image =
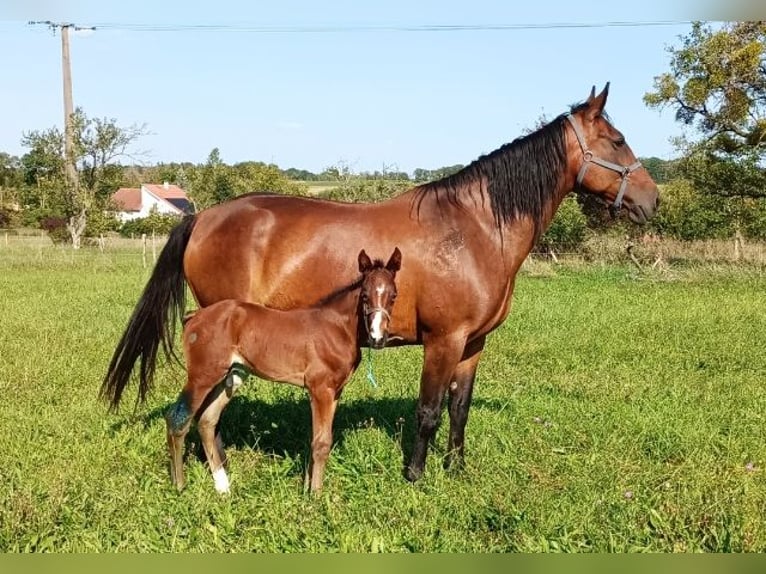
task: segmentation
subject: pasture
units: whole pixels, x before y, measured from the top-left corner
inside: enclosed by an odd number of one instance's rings
[[[447,442],[443,423],[422,480],[412,485],[401,478],[403,456],[411,447],[421,348],[387,349],[373,355],[377,389],[367,383],[364,362],[340,400],[323,494],[313,498],[302,491],[309,447],[310,411],[304,391],[251,378],[225,412],[221,421],[233,490],[229,496],[217,496],[207,469],[196,458],[200,440],[190,432],[186,490],[178,494],[169,482],[163,411],[177,396],[185,374],[180,367],[162,367],[149,403],[132,411],[137,386],[129,385],[121,412],[111,415],[96,397],[107,363],[149,274],[139,248],[131,245],[74,252],[38,243],[0,246],[0,551],[150,551],[315,552],[766,551],[766,461],[766,295],[763,264],[686,266],[671,262],[669,270],[636,271],[629,263],[599,264],[529,262],[519,275],[510,319],[490,337],[479,372],[466,434],[466,469],[446,473],[439,464]]]

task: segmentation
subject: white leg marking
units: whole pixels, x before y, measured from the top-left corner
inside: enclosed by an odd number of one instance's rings
[[[383,314],[379,311],[375,311],[373,315],[370,327],[370,335],[372,339],[376,341],[380,341],[383,337],[383,333],[381,328],[381,324],[383,319]]]
[[[226,472],[224,468],[221,467],[212,473],[214,478],[215,486],[216,491],[222,494],[229,493],[230,482]]]

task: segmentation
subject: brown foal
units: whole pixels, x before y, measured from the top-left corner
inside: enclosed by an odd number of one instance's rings
[[[196,311],[184,323],[183,344],[187,365],[187,382],[177,401],[166,413],[167,438],[171,464],[171,479],[180,491],[185,483],[183,468],[183,444],[193,419],[197,420],[198,430],[217,492],[229,492],[229,479],[224,468],[225,454],[214,436],[222,411],[249,373],[272,381],[289,383],[305,387],[309,393],[312,417],[311,455],[305,483],[314,492],[321,490],[326,461],[332,444],[332,426],[337,403],[343,388],[361,360],[360,338],[366,335],[371,348],[382,348],[386,343],[390,318],[396,294],[395,276],[401,265],[401,253],[396,247],[388,262],[372,261],[363,249],[358,256],[359,279],[325,298],[313,307],[284,311],[235,300],[225,300]]]

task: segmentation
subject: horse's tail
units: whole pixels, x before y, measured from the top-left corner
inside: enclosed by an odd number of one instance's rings
[[[100,390],[100,396],[110,403],[110,410],[117,410],[122,394],[129,381],[136,361],[140,359],[138,401],[144,402],[151,386],[156,365],[158,351],[161,344],[167,360],[178,358],[173,350],[173,344],[177,322],[185,310],[185,279],[183,269],[183,256],[195,223],[195,217],[190,215],[185,217],[171,232],[167,242],[161,252],[148,282],[136,306],[125,330],[115,350]]]

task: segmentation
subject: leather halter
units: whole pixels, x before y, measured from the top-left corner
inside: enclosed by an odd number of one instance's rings
[[[593,155],[592,151],[587,146],[582,131],[572,114],[567,114],[566,117],[571,124],[579,144],[583,153],[584,160],[577,177],[577,186],[581,185],[588,167],[593,163],[605,168],[619,173],[621,177],[621,184],[617,195],[611,207],[615,212],[620,209],[630,174],[643,166],[638,160],[629,166],[623,166],[598,157]]]

